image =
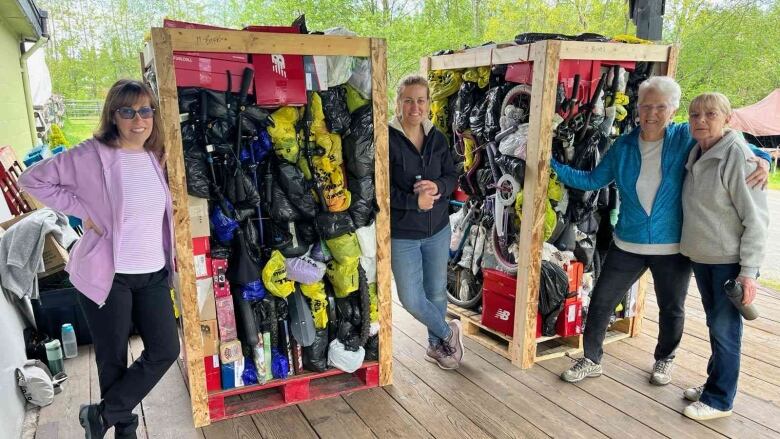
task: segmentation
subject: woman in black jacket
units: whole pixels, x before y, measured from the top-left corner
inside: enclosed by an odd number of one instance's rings
[[[391,198],[391,232],[392,268],[400,300],[407,311],[428,328],[429,345],[424,358],[444,369],[458,368],[463,356],[463,348],[461,328],[459,320],[445,321],[447,301],[447,266],[451,232],[449,223],[448,200],[455,187],[457,175],[447,141],[444,135],[436,129],[428,118],[430,93],[427,81],[419,75],[410,75],[401,80],[397,89],[396,116],[389,123]]]

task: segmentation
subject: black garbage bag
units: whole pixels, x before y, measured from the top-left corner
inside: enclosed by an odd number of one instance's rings
[[[190,122],[185,122],[181,126],[185,165],[185,169],[188,193],[193,196],[201,198],[209,198],[210,192],[210,173],[207,162],[207,154],[198,139],[198,131],[196,125]]]
[[[348,188],[352,195],[349,212],[357,229],[368,225],[374,220],[378,207],[375,200],[375,190],[373,178],[370,176],[360,178],[351,178],[348,183]]]
[[[292,235],[288,230],[288,223],[285,222],[281,225],[275,221],[273,221],[263,230],[266,231],[265,241],[271,248],[279,250],[291,245],[292,241]]]
[[[272,195],[270,215],[273,221],[279,223],[293,222],[302,219],[300,212],[294,207],[290,199],[288,198],[279,185],[274,184],[272,190]]]
[[[258,206],[261,201],[259,194],[251,178],[240,167],[234,168],[231,174],[226,175],[224,190],[225,196],[235,207]]]
[[[221,243],[212,235],[210,242],[210,254],[213,259],[222,259],[229,260],[232,253],[232,249],[230,245],[224,245]]]
[[[377,361],[379,356],[379,338],[377,334],[369,337],[364,347],[365,351],[365,361]]]
[[[521,159],[507,155],[502,154],[495,159],[503,174],[509,174],[516,179],[521,186],[522,187],[524,183],[525,167],[525,161]]]
[[[318,92],[322,101],[323,110],[327,127],[331,133],[341,134],[349,129],[351,122],[351,117],[346,102],[346,88],[343,86],[337,86],[324,91]]]
[[[231,285],[231,289],[235,315],[238,337],[242,344],[246,347],[253,347],[257,345],[259,341],[255,312],[250,302],[244,299],[242,295],[241,287]]]
[[[304,219],[314,219],[318,210],[318,205],[311,187],[311,183],[306,181],[302,172],[297,166],[278,159],[277,164],[277,180],[278,186],[284,193],[289,200],[295,200],[293,205]]]
[[[500,126],[499,122],[501,115],[501,109],[503,101],[510,89],[512,88],[517,84],[504,82],[490,89],[489,89],[486,97],[487,105],[485,117],[485,125],[483,134],[487,140],[493,140],[500,131]]]
[[[558,265],[549,261],[542,261],[541,269],[539,299],[539,310],[542,320],[542,332],[543,336],[550,336],[555,335],[555,327],[558,316],[563,308],[564,301],[568,293],[568,287],[569,283],[567,273]]]
[[[603,139],[603,135],[600,130],[589,130],[588,134],[583,139],[575,145],[574,159],[571,161],[570,166],[575,169],[587,171],[593,170],[599,162],[600,157],[599,150],[599,146]],[[585,219],[597,209],[599,197],[599,191],[584,191],[572,188],[568,188],[569,198],[569,203],[567,209],[567,216],[575,223],[579,223]]]
[[[485,118],[487,110],[488,100],[485,98],[478,102],[480,103],[474,105],[469,115],[469,122],[472,133],[478,145],[486,144],[486,139],[484,135],[485,127]]]
[[[372,105],[366,105],[356,110],[352,115],[350,128],[343,139],[343,155],[349,174],[356,177],[364,177],[373,174],[374,170],[375,152],[373,119]]]
[[[531,43],[544,40],[564,40],[568,41],[573,39],[573,37],[568,35],[561,34],[545,33],[530,32],[528,33],[524,33],[518,34],[515,38],[515,43],[519,45]]]
[[[358,273],[359,284],[357,292],[351,294],[345,298],[336,298],[336,304],[338,315],[338,324],[337,337],[345,346],[346,350],[351,351],[357,351],[359,347],[364,346],[369,338],[370,330],[370,308],[369,289],[365,273],[362,267],[358,266]]]
[[[480,195],[484,197],[496,191],[495,189],[490,187],[494,185],[493,174],[491,170],[486,168],[482,168],[476,171],[476,184]]]
[[[308,250],[311,244],[313,244],[313,240],[308,240],[305,238],[312,238],[305,233],[301,233],[301,227],[296,223],[289,222],[284,224],[278,224],[279,232],[279,237],[282,241],[277,244],[272,239],[271,245],[278,249],[284,257],[291,258],[298,257],[304,255]]]
[[[585,272],[591,271],[595,248],[595,244],[594,242],[595,236],[589,236],[576,242],[574,252],[575,258],[583,264]]]
[[[331,239],[355,231],[356,227],[348,211],[346,212],[321,212],[317,214],[316,221],[316,227],[320,236],[324,239]]]
[[[458,91],[453,114],[455,127],[458,131],[462,132],[470,128],[470,115],[473,107],[479,103],[478,99],[480,95],[477,83],[466,81],[461,84],[459,91]]]
[[[260,271],[260,266],[257,261],[257,257],[251,253],[251,247],[243,230],[240,228],[236,231],[236,235],[233,240],[233,248],[226,273],[226,276],[230,283],[238,286],[245,285],[258,279]]]
[[[303,365],[306,370],[317,372],[324,372],[328,367],[327,362],[329,341],[327,328],[315,330],[315,339],[311,346],[303,347]]]

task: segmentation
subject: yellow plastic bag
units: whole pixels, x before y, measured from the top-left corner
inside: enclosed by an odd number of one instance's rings
[[[449,119],[449,108],[447,98],[440,100],[435,100],[431,101],[430,108],[431,120],[433,123],[442,133],[447,134],[449,131],[447,122]]]
[[[557,217],[549,199],[551,198],[547,198],[545,204],[544,229],[543,241],[547,241],[552,234],[557,224]],[[522,221],[522,216],[523,192],[521,191],[517,194],[514,206],[518,223]]]
[[[269,260],[266,264],[262,271],[262,277],[263,283],[267,291],[277,297],[285,298],[291,294],[295,288],[294,282],[288,279],[285,263],[285,258],[278,250],[274,250]]]
[[[562,200],[564,193],[564,187],[562,183],[558,179],[557,175],[553,173],[550,177],[548,182],[548,186],[547,195],[548,199],[558,202]]]
[[[326,273],[330,282],[333,287],[336,298],[342,298],[346,297],[351,293],[358,290],[359,286],[359,276],[358,272],[359,258],[346,259],[344,263],[340,263],[334,259],[328,263]]]
[[[311,300],[311,306],[315,328],[319,329],[323,329],[327,326],[328,320],[327,308],[328,304],[324,281],[320,281],[312,284],[300,284],[300,288],[303,295]]]
[[[457,92],[462,82],[462,72],[459,70],[438,70],[429,72],[430,100],[446,100],[450,96]]]
[[[374,323],[379,321],[378,300],[377,287],[377,283],[370,283],[369,286],[370,315],[370,322]]]
[[[464,81],[472,82],[476,82],[480,89],[487,87],[489,82],[490,68],[489,66],[482,66],[480,67],[467,69],[463,74],[462,77]]]
[[[468,137],[463,137],[464,153],[464,173],[470,170],[473,165],[474,161],[474,156],[473,152],[475,148],[476,144],[474,140]]]
[[[355,112],[356,110],[369,103],[369,100],[362,97],[360,94],[350,83],[345,84],[346,94],[346,98],[348,110],[351,113]]]
[[[294,107],[282,107],[272,113],[272,118],[274,122],[274,126],[270,126],[266,129],[271,137],[276,155],[284,160],[294,164],[298,161],[300,149],[298,143],[295,126],[299,119],[300,114],[298,109]]]
[[[330,239],[325,240],[326,244],[332,255],[339,263],[344,263],[360,257],[361,256],[361,252],[358,239],[356,233],[346,233],[346,234]]]
[[[329,211],[332,212],[342,212],[348,209],[351,204],[351,195],[350,191],[346,189],[344,178],[341,167],[334,167],[332,172],[326,172],[316,169],[315,165],[315,176]]]

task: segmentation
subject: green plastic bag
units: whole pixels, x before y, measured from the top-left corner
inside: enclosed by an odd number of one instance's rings
[[[335,258],[327,264],[326,274],[334,290],[336,298],[344,298],[359,289],[359,275],[358,271],[359,263],[359,258],[354,258],[348,259],[343,263],[339,263]]]

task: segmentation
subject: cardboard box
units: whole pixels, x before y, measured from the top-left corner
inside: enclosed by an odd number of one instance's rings
[[[209,52],[174,52],[174,54],[179,54],[191,56],[204,57],[241,62],[247,62],[248,57],[247,54],[235,53]],[[236,30],[227,28],[195,23],[174,20],[164,19],[163,27],[168,28],[199,29],[209,29]]]
[[[232,340],[231,341],[225,342],[220,343],[219,348],[219,354],[221,363],[224,364],[231,363],[237,361],[243,357],[242,346],[239,340]]]
[[[210,255],[210,241],[209,237],[199,237],[197,238],[193,238],[193,255]]]
[[[209,208],[207,199],[188,196],[190,222],[191,228],[191,234],[193,238],[204,237],[210,236]]]
[[[228,264],[228,261],[224,259],[211,259],[211,264],[213,276],[214,290],[215,298],[231,296],[230,284],[226,277],[226,272]]]
[[[222,388],[225,390],[244,386],[242,375],[244,368],[244,357],[235,362],[224,364],[221,365],[222,377]]]
[[[232,296],[225,297],[216,298],[216,311],[220,340],[225,342],[237,339],[237,331],[233,300]],[[207,281],[211,282],[211,278]]]
[[[63,271],[69,259],[68,251],[61,246],[51,234],[47,234],[44,240],[44,246],[42,254],[45,272],[37,274],[40,279],[50,275]],[[6,230],[29,215],[33,212],[29,212],[0,223],[0,227],[4,230]]]
[[[218,355],[210,355],[203,358],[205,368],[206,382],[206,387],[209,392],[222,390],[221,373],[221,369]]]
[[[213,289],[213,283],[211,278],[196,280],[197,297],[199,316],[199,320],[202,321],[216,320],[217,318],[215,299]]]
[[[288,105],[305,105],[307,101],[306,90],[306,78],[304,68],[303,56],[299,55],[271,54],[251,54],[251,61],[255,71],[254,79],[256,103],[264,107],[276,107]],[[250,26],[244,29],[254,32],[300,33],[299,28],[292,26]]]
[[[216,320],[209,320],[207,321],[201,321],[200,324],[203,352],[204,357],[209,357],[219,353],[218,325]]]
[[[174,54],[173,59],[176,77],[176,84],[180,87],[202,87],[217,91],[226,91],[228,86],[228,71],[230,76],[231,91],[236,93],[240,92],[242,75],[246,68],[254,69],[253,65],[246,63],[178,54]],[[249,94],[253,93],[253,88],[250,83]]]
[[[564,306],[556,322],[556,333],[563,337],[578,335],[582,333],[582,300],[578,297],[573,297],[565,300]]]
[[[206,255],[194,255],[194,268],[196,279],[201,279],[214,277],[213,276],[211,258]]]

